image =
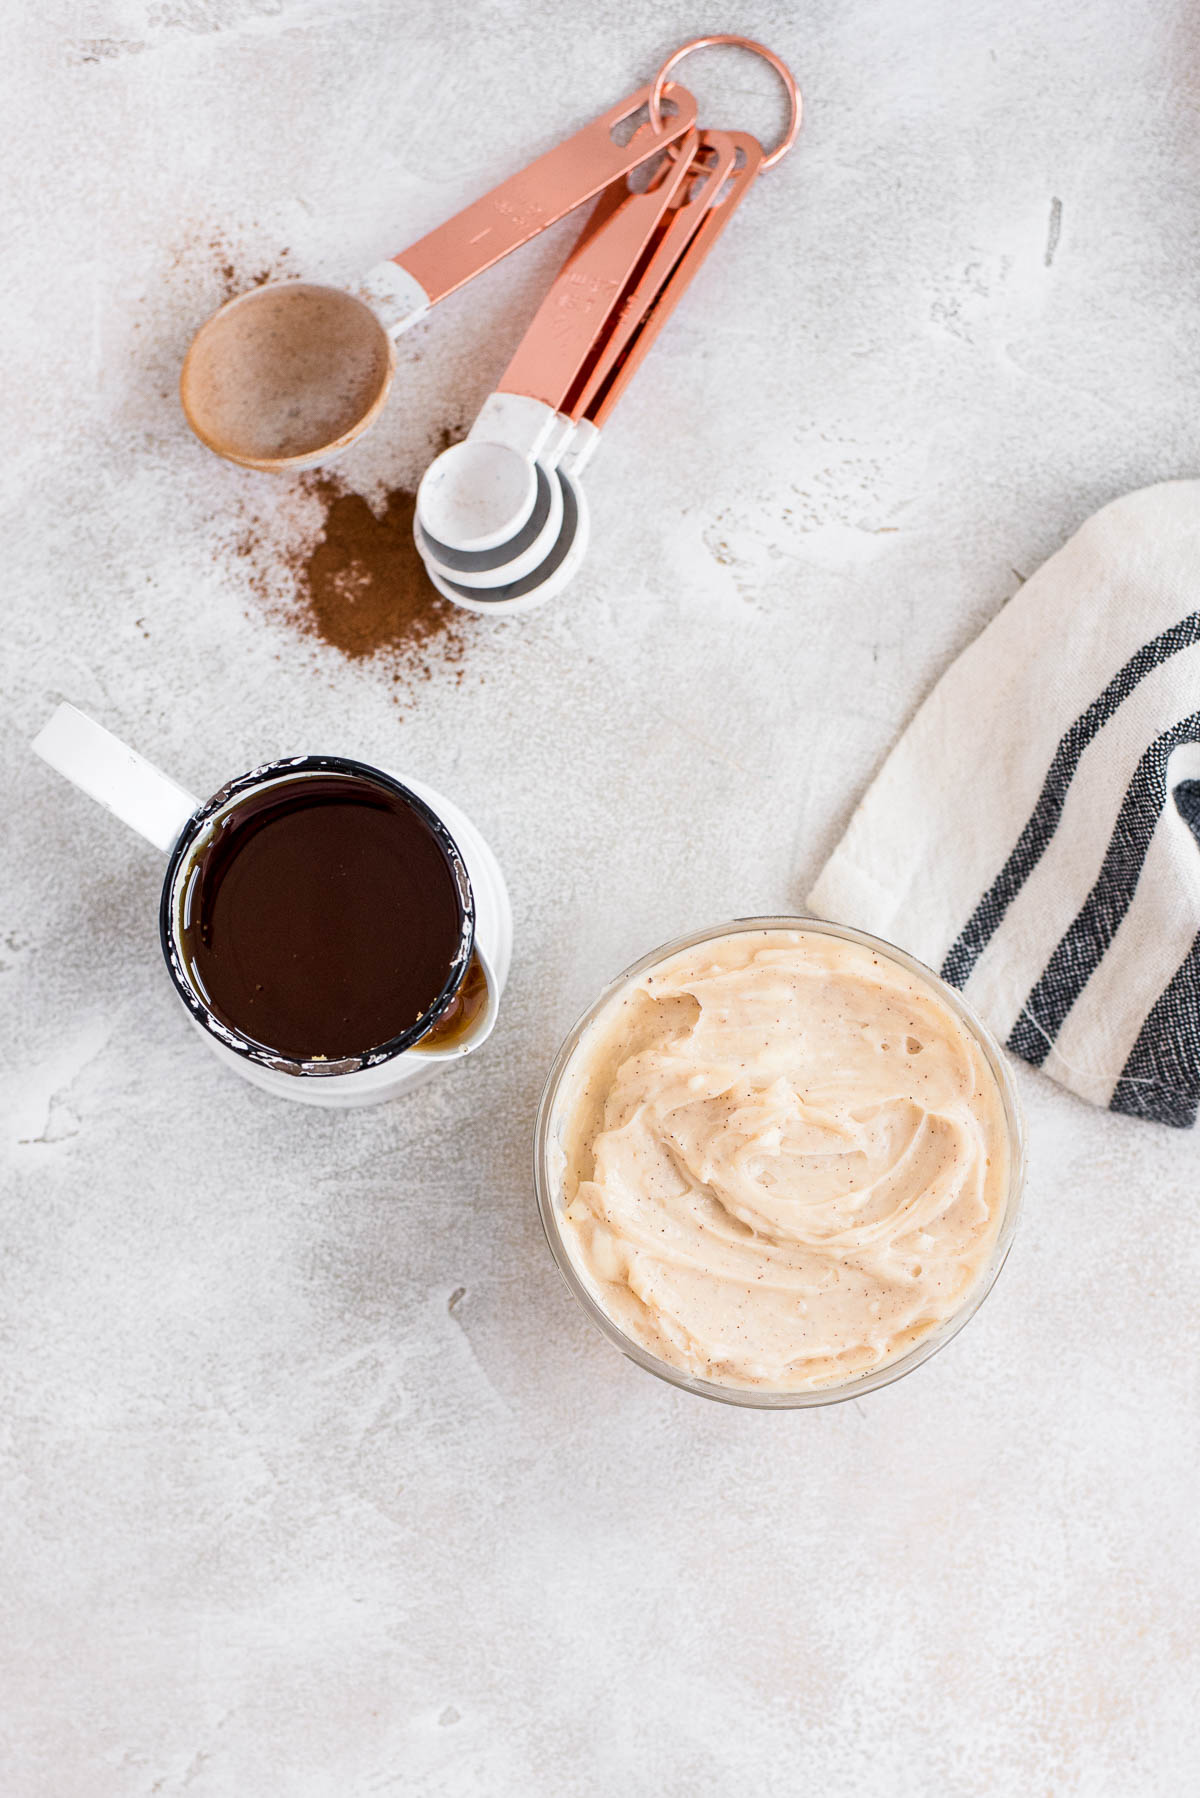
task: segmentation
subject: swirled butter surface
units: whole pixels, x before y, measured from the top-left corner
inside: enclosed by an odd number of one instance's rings
[[[907,1353],[961,1310],[988,1264],[1007,1204],[1010,1169],[1009,1127],[998,1082],[973,1034],[927,980],[869,946],[814,930],[773,928],[727,933],[676,953],[619,988],[585,1029],[566,1067],[552,1121],[561,1235],[586,1289],[626,1336],[670,1365],[711,1382],[784,1391],[820,1388],[852,1380]]]

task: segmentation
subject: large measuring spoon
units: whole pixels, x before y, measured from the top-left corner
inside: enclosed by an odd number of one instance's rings
[[[433,305],[694,128],[697,105],[688,90],[671,83],[660,95],[658,82],[646,85],[403,251],[370,271],[358,292],[295,281],[265,284],[229,301],[202,326],[189,348],[181,376],[181,400],[190,427],[211,450],[241,465],[272,472],[313,467],[355,440],[379,414],[396,369],[393,340]],[[654,99],[654,123],[617,142],[625,125]]]

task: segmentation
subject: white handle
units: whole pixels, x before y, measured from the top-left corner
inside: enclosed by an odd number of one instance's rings
[[[488,396],[470,429],[467,441],[505,446],[531,462],[536,457],[544,459],[548,448],[553,461],[563,423],[570,424],[545,401],[526,395],[496,391]]]
[[[165,853],[171,849],[185,824],[199,806],[200,801],[70,704],[62,703],[33,742],[32,748],[45,762]]]
[[[601,429],[585,417],[574,426],[574,434],[561,459],[561,465],[568,475],[577,479],[581,476],[599,442]]]
[[[432,303],[429,295],[417,280],[393,260],[375,264],[359,284],[358,295],[369,304],[391,337],[397,337],[424,317]]]

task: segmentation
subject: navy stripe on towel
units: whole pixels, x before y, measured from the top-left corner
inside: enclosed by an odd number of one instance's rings
[[[1044,852],[1058,825],[1073,776],[1085,749],[1139,683],[1161,663],[1200,640],[1200,612],[1194,612],[1142,647],[1117,673],[1093,703],[1073,723],[1059,743],[1035,807],[1011,855],[945,957],[941,976],[954,986],[963,987],[1011,903]]]
[[[1200,779],[1180,781],[1174,792],[1175,803],[1180,813],[1196,837],[1200,846]]]
[[[1200,936],[1149,1014],[1110,1101],[1111,1109],[1134,1116],[1185,1128],[1195,1125],[1200,1104]],[[1200,783],[1191,783],[1200,795]]]
[[[1126,792],[1097,881],[1035,984],[1009,1038],[1008,1048],[1038,1066],[1044,1061],[1058,1030],[1108,948],[1133,899],[1139,875],[1166,800],[1166,770],[1171,751],[1182,743],[1200,740],[1200,715],[1198,711],[1163,733],[1145,750]]]

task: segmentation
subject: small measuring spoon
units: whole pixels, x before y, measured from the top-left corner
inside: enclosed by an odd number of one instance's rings
[[[764,59],[780,78],[789,102],[789,118],[782,134],[769,153],[745,134],[731,134],[741,138],[740,167],[713,198],[714,221],[705,219],[706,230],[688,234],[670,271],[663,268],[679,245],[661,240],[613,314],[613,326],[568,410],[578,420],[566,448],[558,439],[551,454],[541,451],[539,477],[556,480],[563,490],[563,527],[545,562],[531,572],[485,591],[452,579],[428,556],[425,564],[433,584],[442,594],[471,610],[523,611],[543,602],[567,584],[582,558],[588,537],[588,515],[579,478],[598,440],[599,430],[697,268],[720,233],[755,175],[776,165],[792,149],[801,123],[802,101],[792,73],[783,60],[761,42],[736,34],[718,34],[690,40],[672,53],[661,66],[652,85],[648,109],[650,124],[662,124],[660,103],[670,73],[693,51],[714,46],[736,47]]]
[[[272,472],[312,467],[353,442],[379,414],[396,369],[393,339],[442,299],[695,127],[696,104],[689,91],[673,83],[666,90],[667,117],[657,82],[646,85],[403,251],[370,271],[358,292],[301,282],[269,283],[229,301],[198,330],[183,365],[180,388],[184,412],[193,431],[214,452],[244,466]],[[614,134],[653,99],[656,121],[618,144]]]
[[[646,190],[635,192],[616,182],[602,197],[580,239],[547,294],[493,394],[488,397],[466,440],[449,448],[435,459],[418,487],[415,531],[421,553],[466,586],[488,587],[514,579],[538,566],[552,547],[562,523],[562,493],[550,474],[573,426],[565,405],[593,360],[613,316],[671,204],[688,179],[700,137],[693,129],[678,140],[677,155],[666,151]]]
[[[561,535],[569,494],[554,472],[559,456],[572,445],[585,407],[584,395],[614,362],[612,344],[626,345],[666,273],[718,193],[737,156],[732,143],[706,132],[666,155],[693,153],[688,163],[675,165],[666,208],[645,211],[652,228],[645,240],[635,241],[624,284],[595,335],[575,332],[572,357],[556,356],[554,339],[578,291],[573,273],[599,231],[604,231],[616,205],[629,207],[631,198],[618,187],[603,195],[572,255],[506,371],[501,389],[538,388],[548,405],[552,385],[559,414],[535,457],[521,457],[537,482],[529,521],[514,532],[511,520],[499,527],[512,533],[495,547],[484,550],[459,549],[440,540],[428,524],[449,475],[450,500],[473,500],[491,465],[503,470],[514,455],[510,447],[492,442],[455,446],[434,462],[418,494],[415,540],[428,568],[454,583],[456,590],[507,587],[544,564]],[[495,394],[473,427],[472,438],[489,436],[495,422],[512,423]],[[580,494],[567,528],[571,536],[587,528],[587,514]],[[461,466],[469,446],[475,449],[476,463]],[[542,378],[548,361],[554,368],[553,384]]]
[[[577,393],[575,431],[545,476],[562,489],[562,525],[542,563],[530,570],[514,568],[507,580],[480,591],[426,555],[426,570],[437,591],[465,608],[481,612],[530,610],[564,589],[583,561],[590,535],[588,508],[580,477],[597,444],[601,428],[683,294],[762,168],[765,153],[755,138],[744,132],[702,132],[701,145],[711,159],[658,230],[648,258],[634,274],[614,314],[615,322]]]

